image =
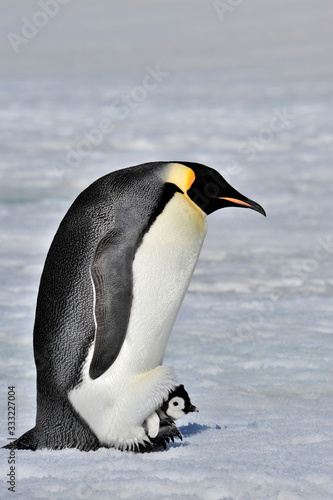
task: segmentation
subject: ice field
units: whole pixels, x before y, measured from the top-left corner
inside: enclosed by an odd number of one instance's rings
[[[32,333],[38,285],[46,254],[60,221],[79,192],[97,178],[113,170],[149,161],[198,161],[219,170],[234,188],[265,207],[267,218],[249,210],[225,209],[208,216],[208,231],[201,256],[168,345],[164,363],[173,367],[200,411],[178,421],[184,439],[169,445],[167,451],[140,455],[106,448],[87,453],[74,450],[15,451],[15,496],[26,499],[72,499],[195,500],[329,500],[333,495],[332,466],[332,348],[333,287],[332,170],[333,121],[331,2],[308,0],[231,2],[179,1],[69,2],[54,2],[54,12],[32,37],[23,18],[42,24],[43,2],[13,0],[1,15],[0,158],[0,246],[1,444],[7,443],[7,387],[16,386],[16,438],[35,425],[35,368],[33,360]],[[0,450],[1,498],[13,498],[7,483],[9,450]],[[19,34],[25,41],[9,36],[9,32]]]

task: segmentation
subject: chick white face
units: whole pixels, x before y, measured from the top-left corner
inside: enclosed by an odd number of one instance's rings
[[[169,400],[167,410],[166,409],[166,414],[172,418],[174,420],[175,420],[182,417],[186,414],[184,410],[185,408],[185,400],[181,397],[175,396]]]

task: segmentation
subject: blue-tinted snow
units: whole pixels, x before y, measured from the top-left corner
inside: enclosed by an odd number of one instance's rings
[[[274,499],[285,500],[332,498],[332,287],[333,232],[331,223],[332,201],[332,63],[330,55],[332,5],[328,0],[319,4],[313,0],[231,2],[182,1],[64,2],[49,21],[15,53],[7,36],[9,32],[21,33],[24,18],[34,20],[42,2],[13,0],[1,16],[2,47],[0,198],[1,229],[0,242],[1,288],[0,292],[1,350],[1,443],[7,440],[7,387],[15,384],[17,396],[17,436],[35,425],[35,373],[32,348],[32,333],[36,295],[44,258],[59,222],[78,193],[97,177],[118,168],[153,160],[183,160],[203,162],[221,171],[235,188],[266,207],[267,218],[246,210],[224,210],[209,216],[209,231],[198,265],[168,346],[165,363],[173,366],[201,412],[179,422],[185,440],[171,445],[167,452],[141,455],[104,449],[87,454],[75,450],[16,452],[16,495],[28,499],[92,498],[169,499]],[[8,451],[1,450],[1,496],[10,498],[6,482]]]

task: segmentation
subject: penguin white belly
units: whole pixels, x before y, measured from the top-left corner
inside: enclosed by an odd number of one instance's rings
[[[171,331],[197,262],[206,232],[206,222],[201,212],[180,193],[176,193],[163,212],[145,235],[141,245],[136,254],[133,264],[133,301],[130,319],[123,350],[118,358],[120,363],[129,363],[131,369],[141,373],[157,366],[162,363]]]
[[[69,393],[69,397],[74,407],[87,423],[103,444],[128,450],[147,439],[142,423],[152,412],[160,406],[177,383],[171,368],[161,365],[172,328],[198,259],[207,228],[203,212],[199,209],[183,194],[177,192],[146,233],[136,253],[133,263],[133,299],[129,323],[125,339],[117,358],[109,369],[102,375],[93,381],[89,376],[89,369],[94,345],[92,345],[84,367],[82,383]]]

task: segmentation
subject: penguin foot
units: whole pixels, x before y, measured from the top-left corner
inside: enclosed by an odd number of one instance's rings
[[[183,439],[182,435],[179,430],[176,426],[171,419],[166,422],[165,420],[160,428],[158,435],[154,438],[150,438],[149,442],[145,442],[137,445],[137,452],[144,453],[162,450],[166,450],[168,442],[174,442],[175,438]]]
[[[163,421],[160,427],[158,435],[154,438],[150,438],[151,441],[155,448],[163,446],[163,449],[166,449],[167,445],[171,440],[173,443],[175,438],[183,439],[182,435],[179,430],[171,419]]]

